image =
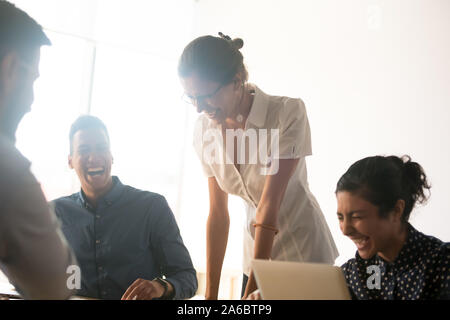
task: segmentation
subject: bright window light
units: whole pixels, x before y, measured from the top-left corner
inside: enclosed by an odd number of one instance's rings
[[[54,45],[41,49],[40,79],[35,83],[35,100],[30,113],[26,115],[19,128],[17,136],[17,146],[26,157],[32,161],[32,170],[39,181],[48,200],[78,192],[80,187],[75,172],[68,168],[67,159],[69,148],[68,134],[70,126],[79,115],[87,113],[97,116],[104,121],[109,131],[114,162],[112,170],[125,184],[164,195],[175,215],[185,244],[190,253],[196,270],[201,274],[206,270],[206,223],[209,207],[207,179],[203,174],[192,144],[193,126],[198,115],[193,107],[185,104],[181,98],[183,92],[177,74],[177,60],[185,45],[194,38],[192,33],[195,2],[190,0],[152,1],[121,1],[117,0],[99,1],[46,0],[34,1],[15,1],[17,6],[26,11],[42,25]],[[244,214],[241,201],[231,197],[230,210],[232,215],[227,253],[225,258],[220,298],[239,298],[242,265],[242,225]],[[200,275],[200,294],[205,285]]]

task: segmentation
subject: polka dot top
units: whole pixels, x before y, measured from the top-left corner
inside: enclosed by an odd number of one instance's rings
[[[415,229],[408,222],[408,232],[407,239],[398,256],[392,263],[387,262],[377,255],[367,260],[361,258],[357,251],[355,258],[351,259],[342,266],[346,281],[353,299],[411,300],[422,299],[450,299],[450,243],[445,243],[434,237],[425,235]]]

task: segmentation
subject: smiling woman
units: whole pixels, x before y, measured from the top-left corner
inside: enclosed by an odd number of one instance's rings
[[[236,89],[244,86],[248,78],[248,73],[243,61],[243,56],[240,51],[243,45],[243,40],[238,38],[233,40],[219,32],[222,37],[205,36],[195,39],[186,46],[180,58],[178,70],[181,82],[185,90],[185,95],[188,101],[196,106],[198,112],[205,112],[209,118],[215,121],[223,121],[227,119],[235,118],[243,113],[248,112],[248,108],[238,108],[249,104],[244,99],[249,99],[249,95]]]
[[[416,203],[423,203],[428,199],[424,192],[430,188],[426,175],[421,166],[406,156],[399,158],[394,156],[386,157],[377,156],[363,159],[353,164],[337,183],[336,194],[339,209],[337,215],[342,233],[351,239],[357,247],[356,257],[342,266],[353,298],[358,299],[450,299],[450,276],[449,272],[450,244],[417,231],[408,221],[410,214]],[[375,274],[380,285],[375,288],[369,280],[374,267],[378,270]]]
[[[248,82],[248,75],[240,50],[244,42],[240,39],[233,39],[220,33],[220,37],[204,36],[192,40],[184,49],[179,60],[178,73],[186,94],[201,114],[196,121],[193,143],[205,174],[208,178],[210,212],[206,224],[207,236],[206,247],[207,265],[205,298],[217,299],[220,286],[221,271],[228,241],[230,218],[228,203],[229,195],[236,195],[245,201],[247,218],[244,239],[244,271],[241,296],[245,297],[257,288],[250,263],[252,258],[307,262],[334,263],[338,252],[319,205],[308,187],[305,158],[311,154],[311,134],[305,106],[301,99],[268,95],[255,85]],[[268,131],[274,132],[268,144],[265,138]],[[215,153],[214,157],[208,157],[210,147]],[[270,154],[270,161],[261,156]],[[215,136],[210,144],[210,136]]]

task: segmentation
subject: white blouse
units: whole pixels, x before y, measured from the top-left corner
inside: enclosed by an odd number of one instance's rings
[[[256,209],[262,194],[266,175],[277,172],[279,159],[300,159],[296,169],[289,181],[278,215],[278,225],[279,233],[275,236],[272,251],[272,259],[276,260],[323,263],[334,264],[335,259],[339,255],[330,231],[317,201],[310,191],[308,185],[305,157],[312,154],[310,129],[305,107],[301,99],[267,95],[253,84],[255,91],[254,100],[244,130],[246,139],[238,139],[238,149],[242,151],[239,172],[233,162],[233,149],[228,142],[225,150],[221,125],[216,123],[203,114],[197,120],[194,135],[194,147],[201,161],[204,172],[207,177],[215,177],[219,186],[226,193],[240,196],[245,201],[247,217],[246,230],[244,237],[244,273],[248,275],[250,271],[250,264],[253,257]]]

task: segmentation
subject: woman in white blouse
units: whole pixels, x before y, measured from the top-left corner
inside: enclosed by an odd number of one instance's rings
[[[242,39],[233,39],[220,33],[220,37],[206,36],[197,38],[186,46],[179,61],[178,72],[187,98],[201,113],[196,125],[194,145],[208,179],[210,203],[210,209],[207,225],[207,269],[206,299],[217,299],[221,271],[226,248],[229,228],[228,194],[238,195],[246,202],[247,222],[244,238],[244,267],[243,298],[256,289],[256,283],[250,265],[252,258],[326,263],[333,264],[338,254],[334,241],[318,204],[308,187],[305,157],[311,154],[311,143],[310,130],[304,103],[299,99],[267,95],[256,86],[247,82],[248,76],[240,49],[243,45]]]

